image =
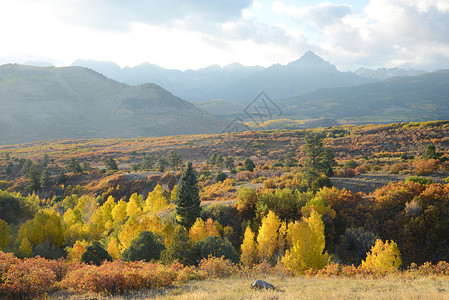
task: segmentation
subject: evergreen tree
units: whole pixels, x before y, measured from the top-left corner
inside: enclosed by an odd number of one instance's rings
[[[234,168],[234,158],[231,156],[229,156],[224,159],[224,166],[228,169],[230,170]]]
[[[111,157],[107,157],[104,162],[105,162],[106,168],[106,170],[110,171],[113,170],[118,170],[118,166],[115,160]]]
[[[244,162],[244,164],[243,164],[246,170],[251,171],[249,172],[253,172],[254,168],[255,168],[255,164],[251,159],[247,158]]]
[[[200,258],[208,258],[209,256],[220,257],[224,256],[225,259],[228,259],[235,263],[237,263],[239,259],[239,256],[235,248],[227,238],[222,238],[218,236],[210,236],[199,242],[200,254]]]
[[[82,165],[82,168],[83,172],[89,172],[93,169],[92,168],[89,162],[85,161],[84,161]]]
[[[168,161],[169,165],[175,169],[176,168],[180,168],[178,167],[182,166],[182,160],[181,155],[177,154],[174,150],[170,151],[168,157]]]
[[[195,171],[192,166],[192,162],[189,162],[187,167],[184,171],[180,178],[177,186],[177,190],[175,202],[176,206],[177,220],[178,223],[184,226],[188,229],[193,225],[198,217],[200,217],[201,211],[201,202],[199,196],[199,189],[197,186],[197,176]]]
[[[66,181],[66,177],[63,169],[61,169],[59,174],[57,178],[57,182],[58,186],[60,184],[64,184]]]
[[[22,176],[26,177],[29,172],[30,169],[33,164],[34,163],[30,160],[28,159],[24,161],[23,161],[20,173],[21,173]]]
[[[323,136],[316,134],[310,134],[305,137],[305,141],[304,150],[306,153],[307,158],[305,163],[306,173],[309,183],[309,185],[322,174],[329,176],[333,175],[333,166],[336,164],[334,155],[332,151],[328,149],[324,148],[323,142],[324,138]]]
[[[163,172],[165,171],[165,167],[166,167],[168,163],[167,162],[164,158],[159,158],[156,163],[156,167],[158,172]]]
[[[49,154],[45,154],[43,158],[42,163],[41,162],[42,167],[46,168],[50,163],[50,159],[48,155]]]
[[[154,160],[151,156],[147,154],[142,158],[141,167],[142,170],[151,170],[153,167],[155,163]]]
[[[219,153],[216,157],[215,161],[215,165],[220,169],[223,167],[224,163],[224,159],[222,155],[220,154]]]
[[[30,191],[37,191],[40,187],[40,179],[41,175],[38,170],[36,166],[33,163],[30,167],[26,176],[30,180],[28,184],[28,187]]]
[[[45,169],[42,173],[40,179],[40,187],[44,190],[48,190],[51,186],[51,177],[49,172],[48,169]]]
[[[78,160],[76,158],[72,157],[69,161],[66,168],[68,170],[66,171],[73,172],[74,174],[81,173],[82,173],[82,169],[80,164]]]

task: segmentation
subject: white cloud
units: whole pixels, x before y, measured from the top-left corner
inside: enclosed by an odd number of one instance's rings
[[[42,60],[67,64],[78,58],[114,61],[122,66],[139,64],[145,61],[173,68],[198,68],[217,63],[223,65],[237,61],[248,65],[257,64],[266,66],[276,63],[286,63],[297,58],[309,49],[345,70],[359,67],[404,66],[429,69],[449,68],[449,0],[371,0],[363,9],[351,7],[342,0],[319,2],[315,5],[297,5],[314,1],[266,0],[132,0],[128,1],[118,0],[0,0],[0,36],[2,43],[0,50],[0,63],[15,61]]]
[[[290,17],[309,29],[309,36],[315,36],[315,45],[328,60],[335,62],[347,69],[355,68],[356,66],[387,67],[402,66],[431,69],[440,68],[449,68],[449,1],[445,0],[371,0],[362,12],[357,12],[347,5],[343,4],[333,4],[328,2],[320,3],[314,6],[297,7],[278,1],[273,4],[272,8],[276,13]],[[304,20],[308,22],[306,26]]]

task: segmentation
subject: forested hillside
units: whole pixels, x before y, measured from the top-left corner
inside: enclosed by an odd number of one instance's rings
[[[55,289],[111,293],[181,284],[189,280],[233,276],[244,278],[269,274],[282,276],[305,275],[315,277],[375,277],[394,276],[405,278],[449,275],[449,218],[449,121],[334,127],[311,130],[293,130],[246,132],[230,135],[205,135],[132,139],[86,140],[67,140],[0,146],[0,261],[3,265],[0,291],[12,297],[33,297]],[[28,274],[31,282],[19,281],[21,274]]]

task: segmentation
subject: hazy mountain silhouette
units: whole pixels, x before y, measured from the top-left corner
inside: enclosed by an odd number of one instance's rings
[[[418,76],[423,74],[427,72],[420,70],[407,69],[397,68],[379,68],[375,70],[366,68],[360,68],[354,72],[356,74],[362,77],[370,78],[376,80],[383,80],[395,77],[402,76]]]
[[[301,119],[330,118],[348,123],[369,122],[414,121],[440,120],[449,119],[449,70],[443,70],[412,77],[396,77],[383,81],[351,87],[346,87],[326,89],[321,89],[307,94],[278,101],[278,103],[283,109],[284,116]]]
[[[252,67],[247,67],[236,63],[223,67],[216,65],[201,69],[184,71],[165,69],[153,64],[146,63],[133,67],[120,68],[115,63],[80,60],[75,61],[72,65],[87,67],[97,71],[117,81],[133,85],[149,82],[157,84],[182,98],[192,102],[202,102],[214,99],[221,99],[241,103],[248,103],[262,91],[274,99],[296,96],[322,88],[353,86],[374,81],[374,79],[360,76],[350,72],[341,72],[333,65],[323,60],[312,52],[308,51],[301,58],[286,65],[277,64],[266,68],[258,66]]]
[[[37,67],[7,64],[0,67],[0,144],[6,144],[42,140],[65,138],[122,138],[144,136],[159,136],[179,134],[208,133],[221,131],[225,123],[219,119],[203,111],[154,84],[131,86],[109,79],[91,70],[80,67]]]

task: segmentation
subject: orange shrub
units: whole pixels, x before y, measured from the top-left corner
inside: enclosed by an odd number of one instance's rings
[[[367,171],[365,166],[360,165],[358,166],[353,170],[357,173],[360,174],[365,174]]]
[[[10,265],[8,269],[2,276],[2,283],[0,286],[0,292],[10,298],[16,299],[31,298],[36,298],[42,296],[53,288],[56,281],[56,275],[47,267],[42,263],[46,259],[38,258],[31,258],[24,260],[20,260],[15,263]]]
[[[176,268],[172,268],[156,263],[146,263],[141,261],[128,263],[120,261],[106,262],[99,266],[91,265],[83,265],[83,267],[70,273],[62,282],[63,287],[77,290],[101,293],[113,294],[133,290],[147,288],[159,288],[173,284],[178,279],[178,272]]]
[[[433,173],[436,169],[438,165],[438,160],[434,159],[433,159],[426,160],[419,160],[413,163],[413,170],[415,175],[419,175],[419,176],[423,175],[427,175]]]
[[[224,258],[223,256],[219,258],[210,256],[210,257],[206,259],[202,259],[199,266],[200,272],[202,272],[206,278],[217,278],[228,277],[232,275],[236,275],[238,272],[238,267],[229,260]]]
[[[399,174],[399,172],[408,168],[408,164],[406,163],[395,163],[388,168],[387,173],[390,174]]]
[[[252,172],[248,171],[243,171],[236,174],[236,180],[239,181],[248,181],[253,179],[254,178],[254,174]]]

